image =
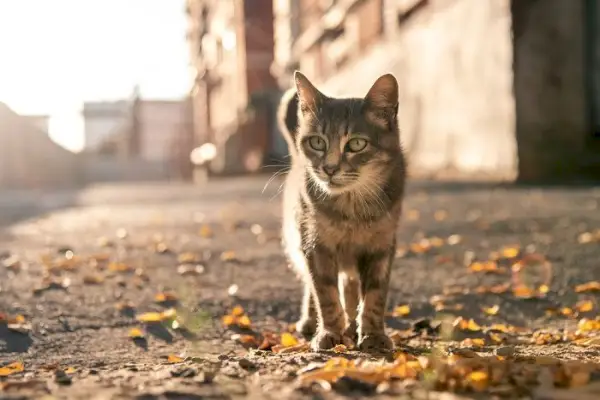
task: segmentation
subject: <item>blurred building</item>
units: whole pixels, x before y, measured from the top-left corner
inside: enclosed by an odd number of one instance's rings
[[[48,132],[49,130],[49,116],[47,115],[23,115],[22,117],[26,119],[30,124],[34,126],[40,130],[44,132]]]
[[[84,152],[98,152],[110,137],[116,135],[119,130],[121,130],[123,125],[127,123],[130,116],[131,103],[125,100],[110,102],[103,101],[91,102],[85,102],[83,107],[84,127],[85,136],[84,147]]]
[[[187,10],[189,22],[188,38],[195,81],[191,93],[195,147],[208,142],[216,144],[218,150],[217,157],[211,164],[211,169],[217,173],[233,173],[257,170],[271,158],[285,153],[286,148],[276,130],[275,111],[280,92],[271,70],[274,59],[274,24],[272,0],[243,1],[239,0],[187,0]]]
[[[69,187],[80,184],[80,172],[78,156],[55,143],[50,138],[46,130],[40,129],[40,122],[43,118],[22,116],[14,112],[4,104],[0,102],[0,189],[39,189]]]
[[[136,89],[130,98],[114,102],[92,102],[84,104],[84,112],[86,144],[85,149],[85,174],[88,181],[108,181],[161,180],[168,179],[179,174],[174,166],[172,146],[181,133],[187,129],[189,111],[187,109],[185,100],[153,100],[141,99]]]
[[[596,1],[530,0],[275,0],[276,71],[278,80],[286,87],[290,87],[293,70],[299,68],[329,95],[363,96],[378,76],[390,72],[398,78],[400,86],[400,111],[402,138],[410,156],[411,173],[423,176],[478,175],[526,181],[570,178],[587,175],[600,176],[600,85],[600,12]]]

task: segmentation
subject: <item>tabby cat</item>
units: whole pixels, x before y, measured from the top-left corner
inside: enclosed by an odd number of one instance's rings
[[[339,344],[355,343],[364,351],[392,349],[393,344],[384,331],[384,319],[391,266],[395,253],[395,234],[401,210],[405,181],[405,161],[400,143],[397,118],[398,106],[398,83],[392,74],[379,77],[364,98],[335,98],[324,95],[300,72],[294,72],[295,87],[282,98],[279,113],[279,124],[288,144],[292,162],[285,182],[284,199],[283,242],[290,265],[303,277],[304,295],[300,319],[295,328],[311,341],[311,348],[315,351],[330,349]]]

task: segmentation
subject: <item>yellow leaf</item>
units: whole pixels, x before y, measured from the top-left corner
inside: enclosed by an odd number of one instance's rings
[[[210,226],[206,225],[204,225],[200,228],[199,233],[199,235],[204,238],[209,238],[213,237],[213,232]]]
[[[571,308],[567,307],[564,307],[560,309],[561,314],[564,316],[571,316],[575,313],[574,312]]]
[[[549,291],[549,286],[544,284],[543,284],[539,286],[538,291],[539,293],[543,294],[547,294]]]
[[[222,321],[223,325],[228,326],[230,326],[234,324],[236,320],[236,318],[232,315],[226,315],[222,317]]]
[[[578,285],[575,287],[575,291],[579,293],[586,292],[596,291],[600,291],[600,282],[598,281],[591,281],[586,283]]]
[[[67,374],[72,374],[76,372],[76,369],[73,367],[69,367],[64,370],[64,372]]]
[[[235,261],[237,258],[236,253],[233,251],[226,251],[222,253],[220,258],[221,258],[222,261]]]
[[[467,380],[472,388],[476,391],[480,392],[486,390],[489,384],[489,377],[487,373],[483,371],[473,371],[467,376]]]
[[[133,339],[137,339],[145,337],[143,331],[138,328],[133,328],[129,330],[128,336]]]
[[[3,367],[0,367],[0,377],[5,376],[7,376],[24,371],[24,366],[22,362],[14,362],[12,363],[7,365]]]
[[[185,252],[178,255],[178,263],[182,264],[193,263],[199,261],[199,257],[194,253],[190,252]]]
[[[521,249],[517,246],[505,246],[501,251],[501,253],[502,257],[507,258],[514,258],[518,256]]]
[[[153,312],[147,312],[149,313],[144,313],[137,316],[136,319],[141,322],[147,322],[145,323],[152,322],[159,322],[163,320],[162,315],[161,313]]]
[[[243,315],[244,314],[244,310],[240,305],[236,305],[231,312],[231,315],[238,317]]]
[[[240,317],[237,320],[237,325],[241,328],[249,328],[251,325],[251,321],[248,316],[245,315]]]
[[[586,318],[584,318],[579,321],[578,326],[578,330],[583,332],[600,331],[600,321],[598,320],[590,320]]]
[[[482,329],[481,326],[476,323],[473,319],[469,319],[468,323],[467,324],[467,329],[471,331],[479,331]]]
[[[481,338],[467,338],[461,342],[461,345],[465,347],[481,347],[485,346],[485,340]]]
[[[177,299],[175,295],[171,293],[159,293],[155,295],[155,302],[160,303],[176,301]]]
[[[168,354],[167,362],[172,364],[184,362],[184,359],[176,355],[170,354],[169,356]]]
[[[411,311],[411,309],[409,305],[402,305],[394,308],[393,315],[397,317],[400,317],[409,315]]]
[[[281,345],[285,347],[291,347],[297,345],[298,343],[297,339],[291,334],[286,332],[283,332],[281,336]]]
[[[495,305],[491,307],[483,307],[482,310],[485,313],[492,316],[497,314],[499,310],[499,305]]]
[[[112,262],[110,262],[108,268],[109,270],[115,272],[128,272],[132,270],[132,268],[128,265],[124,263]]]
[[[589,300],[585,300],[578,302],[576,305],[576,309],[580,312],[588,312],[592,310],[593,310],[594,306],[593,302]]]

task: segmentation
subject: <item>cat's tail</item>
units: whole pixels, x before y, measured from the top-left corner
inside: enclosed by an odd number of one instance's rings
[[[291,88],[285,92],[280,101],[277,117],[278,125],[279,129],[287,141],[290,152],[293,152],[295,148],[295,140],[298,124],[298,96],[295,88]]]

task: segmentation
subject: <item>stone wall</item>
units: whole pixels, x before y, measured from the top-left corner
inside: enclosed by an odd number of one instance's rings
[[[39,129],[5,105],[0,102],[0,189],[46,189],[76,186],[81,184],[80,157],[59,146],[50,139],[47,133]]]
[[[389,18],[391,0],[386,0],[386,37],[346,65],[335,76],[318,83],[325,93],[333,95],[363,96],[379,75],[390,72],[397,77],[400,87],[400,120],[402,140],[408,152],[410,173],[418,176],[471,175],[483,175],[501,179],[513,179],[517,171],[513,86],[510,0],[483,1],[479,0],[431,0],[399,25],[394,18]]]

